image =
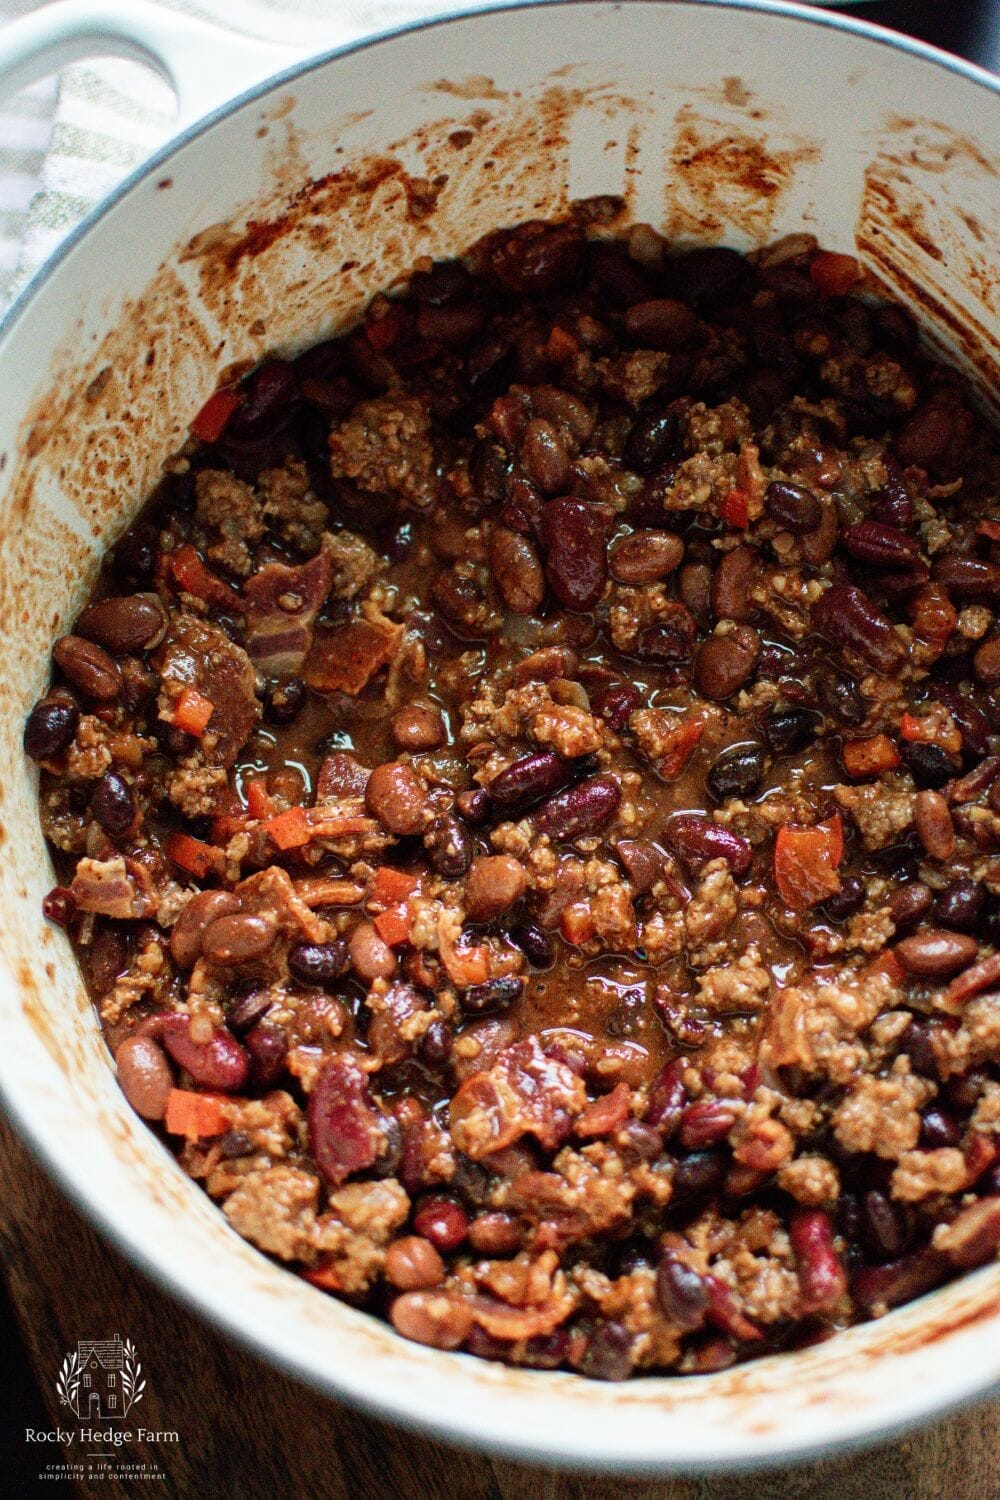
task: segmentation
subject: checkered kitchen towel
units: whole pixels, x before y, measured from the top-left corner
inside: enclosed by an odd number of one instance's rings
[[[74,224],[172,133],[173,97],[169,88],[146,68],[119,60],[100,59],[68,67],[58,78],[32,87],[0,110],[0,307],[1,311]],[[467,0],[157,0],[167,8],[184,11],[264,39],[297,40],[318,50],[354,35],[377,32],[423,16],[467,8]],[[38,6],[40,0],[0,0],[0,25]]]

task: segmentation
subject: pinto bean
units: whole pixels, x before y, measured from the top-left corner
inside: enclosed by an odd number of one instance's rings
[[[526,888],[527,878],[523,866],[513,855],[479,856],[473,860],[466,880],[464,902],[467,917],[474,922],[489,922],[504,913],[522,896]]]
[[[933,900],[931,891],[920,882],[912,882],[895,888],[889,895],[888,902],[891,917],[897,930],[903,930],[920,920],[929,912]]]
[[[678,577],[678,597],[701,628],[708,626],[712,616],[712,572],[707,564],[692,562],[684,565],[680,570]]]
[[[611,819],[617,811],[621,801],[621,788],[615,779],[608,775],[599,775],[584,780],[549,799],[538,812],[537,821],[540,830],[556,840],[571,840],[595,832]]]
[[[440,1254],[429,1240],[419,1235],[408,1235],[393,1241],[386,1252],[385,1275],[390,1284],[402,1291],[420,1291],[439,1285],[445,1278],[445,1266]]]
[[[901,465],[917,465],[923,468],[931,467],[942,458],[951,443],[955,427],[953,410],[944,404],[931,401],[918,408],[901,427],[896,440],[896,451]]]
[[[472,1327],[473,1316],[471,1307],[457,1297],[428,1290],[417,1290],[403,1293],[393,1301],[389,1315],[394,1329],[403,1337],[437,1349],[450,1350],[458,1348],[466,1339]]]
[[[919,978],[936,979],[949,978],[967,968],[977,956],[978,944],[973,936],[939,928],[925,928],[919,930],[895,945],[893,952],[905,969]]]
[[[186,970],[192,968],[201,954],[204,932],[219,918],[233,915],[239,911],[240,901],[232,892],[212,890],[199,893],[190,899],[181,912],[171,932],[170,949],[172,956],[179,967]]]
[[[206,1088],[231,1093],[239,1091],[245,1085],[249,1072],[249,1059],[246,1051],[227,1031],[217,1030],[207,1042],[195,1042],[190,1035],[190,1017],[177,1013],[164,1018],[162,1035],[164,1045],[179,1066],[187,1070],[196,1083]]]
[[[119,1085],[132,1108],[144,1119],[161,1120],[165,1116],[168,1097],[173,1085],[173,1076],[164,1052],[152,1037],[134,1035],[124,1040],[116,1049],[115,1061]]]
[[[701,644],[695,657],[694,672],[695,683],[704,697],[718,701],[728,698],[744,685],[753,673],[761,648],[760,638],[752,627],[743,625],[729,634],[712,636]]]
[[[202,952],[211,962],[221,965],[238,965],[260,959],[270,951],[277,937],[277,925],[271,917],[246,913],[236,913],[215,918],[202,932]]]
[[[624,317],[626,331],[635,342],[643,347],[667,351],[675,349],[690,339],[697,325],[696,315],[684,302],[669,298],[659,298],[635,303],[628,308]]]
[[[535,548],[529,539],[515,531],[499,526],[492,530],[489,540],[489,558],[495,584],[507,609],[515,615],[530,616],[540,608],[545,595],[545,574]]]
[[[397,958],[393,951],[380,936],[372,923],[363,921],[353,928],[348,939],[348,953],[352,970],[363,983],[370,984],[379,979],[390,979],[396,974]]]
[[[391,723],[391,732],[393,741],[399,749],[413,752],[434,750],[443,745],[447,737],[442,713],[437,707],[412,703],[400,709],[394,714]]]
[[[97,929],[87,957],[87,972],[92,991],[98,995],[108,994],[113,988],[116,980],[123,974],[128,964],[129,942],[127,930],[121,924],[104,922]]]
[[[684,1331],[689,1332],[701,1327],[705,1320],[708,1304],[707,1290],[701,1276],[668,1250],[662,1257],[658,1266],[656,1286],[658,1302],[665,1316],[677,1327]]]
[[[75,635],[67,635],[56,641],[52,651],[53,658],[70,683],[86,696],[100,703],[109,703],[118,698],[122,687],[121,673],[116,662],[102,647]]]
[[[759,556],[753,548],[741,545],[726,554],[715,570],[711,584],[711,610],[717,621],[724,618],[745,622],[753,612],[752,590],[758,575],[760,564]]]
[[[976,651],[974,657],[974,667],[977,680],[990,687],[1000,685],[1000,635],[996,635],[983,642]]]
[[[406,836],[421,832],[427,819],[427,793],[425,783],[406,762],[395,761],[384,763],[374,769],[368,781],[365,796],[367,810],[390,832]]]
[[[92,604],[81,614],[77,623],[77,634],[97,644],[116,656],[151,650],[163,640],[167,626],[166,613],[156,594],[145,593],[126,596],[112,596]]]
[[[656,581],[673,572],[678,566],[684,554],[684,545],[680,538],[668,531],[640,530],[616,542],[610,553],[610,569],[613,577],[626,584],[639,585]]]

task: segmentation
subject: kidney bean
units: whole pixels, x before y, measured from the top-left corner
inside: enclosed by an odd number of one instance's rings
[[[451,1030],[447,1023],[439,1019],[435,1019],[428,1026],[417,1046],[417,1052],[421,1062],[428,1068],[437,1069],[444,1067],[451,1057],[453,1045],[453,1038]]]
[[[950,713],[962,735],[964,749],[972,755],[985,758],[989,749],[990,725],[986,715],[968,694],[963,694],[949,684],[934,682],[933,695]]]
[[[102,828],[113,837],[121,837],[131,828],[136,816],[137,808],[135,797],[130,785],[120,773],[112,770],[105,772],[95,785],[91,797],[91,811]]]
[[[750,796],[758,789],[764,772],[765,759],[764,750],[758,745],[745,744],[733,746],[722,752],[710,768],[706,780],[712,795],[719,801],[724,801],[728,798]]]
[[[613,577],[626,584],[639,585],[656,581],[666,576],[677,568],[684,554],[684,545],[680,538],[668,531],[639,530],[615,543],[610,554],[610,569]]]
[[[581,261],[583,246],[580,229],[574,225],[542,225],[531,223],[501,235],[488,252],[490,269],[505,291],[518,295],[543,293],[561,287],[575,276]]]
[[[491,810],[491,800],[488,793],[483,788],[477,787],[462,792],[457,795],[455,804],[458,814],[468,823],[474,826],[479,826],[487,821]]]
[[[931,1106],[924,1111],[921,1118],[920,1138],[919,1143],[923,1149],[958,1148],[962,1143],[962,1130],[955,1118],[945,1110],[938,1107]]]
[[[820,913],[828,920],[835,923],[843,922],[860,910],[864,904],[866,893],[864,882],[857,876],[842,876],[840,891],[827,898],[819,907]]]
[[[841,533],[841,542],[848,554],[859,561],[878,567],[896,570],[906,570],[912,568],[919,560],[920,554],[919,543],[916,538],[907,535],[894,526],[872,520],[867,520],[847,526]]]
[[[951,858],[956,848],[956,837],[951,815],[947,802],[939,792],[931,790],[920,790],[915,797],[914,822],[917,833],[927,853],[931,858],[943,861]]]
[[[367,810],[390,832],[406,836],[421,832],[427,820],[427,792],[425,784],[409,764],[399,761],[385,762],[373,770],[366,787],[365,800]]]
[[[951,1264],[963,1270],[968,1270],[983,1264],[994,1257],[1000,1242],[1000,1195],[982,1198],[965,1209],[949,1224],[946,1254]]]
[[[408,1235],[395,1240],[390,1244],[386,1253],[385,1276],[391,1285],[402,1291],[426,1290],[441,1283],[445,1276],[445,1265],[438,1251],[427,1239],[417,1235]]]
[[[951,981],[946,992],[946,998],[953,1005],[958,1005],[1000,982],[1000,952],[982,959],[967,968]]]
[[[736,1121],[737,1113],[731,1101],[723,1099],[703,1098],[686,1106],[681,1115],[680,1124],[680,1142],[688,1151],[697,1151],[716,1144],[726,1138]]]
[[[898,1258],[906,1249],[909,1238],[908,1228],[901,1210],[883,1192],[871,1190],[864,1194],[861,1207],[863,1231],[867,1242],[874,1255],[883,1260]]]
[[[625,467],[641,475],[649,475],[678,454],[680,443],[680,426],[676,413],[659,400],[641,407],[634,420],[623,451],[623,462]]]
[[[680,813],[672,815],[666,824],[663,837],[670,849],[687,864],[695,866],[718,857],[725,859],[734,875],[744,874],[749,868],[752,858],[752,848],[746,840],[701,814],[695,813]]]
[[[126,596],[111,596],[88,606],[79,617],[76,628],[79,635],[118,656],[152,649],[162,641],[167,629],[167,615],[157,596],[151,592]]]
[[[810,1313],[830,1310],[838,1303],[846,1290],[847,1278],[834,1246],[834,1227],[829,1215],[822,1210],[801,1208],[792,1212],[789,1222],[789,1238],[795,1255],[804,1311]]]
[[[946,589],[956,600],[994,602],[1000,601],[1000,564],[971,558],[946,555],[937,559],[932,566],[932,577]]]
[[[520,461],[529,477],[544,495],[555,495],[566,489],[569,475],[569,457],[563,440],[556,428],[543,418],[533,417],[526,424],[521,442]]]
[[[452,1199],[437,1196],[427,1199],[417,1207],[413,1219],[415,1230],[441,1253],[449,1253],[458,1248],[468,1233],[469,1219],[464,1209]]]
[[[123,684],[118,664],[102,647],[75,635],[68,635],[57,640],[52,650],[53,659],[71,684],[86,696],[100,703],[113,702],[119,695]]]
[[[87,971],[92,991],[98,995],[108,994],[113,988],[116,981],[127,969],[129,954],[129,943],[127,930],[122,926],[104,921],[96,930],[87,958]]]
[[[941,403],[930,401],[917,409],[900,428],[896,440],[896,453],[902,466],[915,465],[925,468],[931,467],[942,458],[952,440],[954,429],[954,413],[952,408]]]
[[[938,892],[935,902],[935,915],[943,926],[963,932],[975,932],[986,912],[987,900],[985,889],[976,881],[966,877],[960,877]]]
[[[523,1236],[517,1220],[510,1214],[500,1211],[488,1211],[475,1217],[469,1225],[468,1236],[472,1248],[480,1254],[492,1257],[513,1255],[520,1249]]]
[[[515,615],[530,616],[540,608],[545,595],[545,574],[535,548],[528,538],[504,527],[495,527],[489,535],[489,557],[494,582],[507,609]]]
[[[668,351],[676,349],[690,340],[697,326],[695,314],[685,303],[669,298],[658,298],[635,303],[626,310],[624,317],[625,328],[629,336],[642,347]]]
[[[743,622],[750,618],[754,609],[752,593],[760,568],[760,557],[752,547],[740,545],[723,556],[712,577],[711,588],[711,609],[716,620],[729,619]]]
[[[465,885],[464,903],[467,916],[472,922],[488,922],[505,912],[524,894],[527,882],[526,872],[518,859],[510,855],[478,856],[472,862]]]
[[[643,839],[622,839],[615,842],[614,851],[637,894],[649,891],[663,873],[665,862],[664,854],[653,842]]]
[[[590,504],[564,496],[548,503],[542,517],[542,541],[546,551],[545,569],[549,584],[557,600],[564,608],[578,612],[590,610],[602,597],[607,577],[607,555],[603,522]]]
[[[463,1344],[473,1328],[472,1308],[458,1297],[431,1289],[405,1292],[395,1298],[389,1310],[389,1317],[396,1332],[409,1340],[441,1350],[455,1350]]]
[[[631,716],[643,703],[642,695],[632,684],[622,683],[610,683],[590,692],[589,696],[591,711],[605,720],[616,733],[621,733],[625,728]]]
[[[354,1057],[347,1053],[328,1057],[318,1072],[308,1099],[307,1116],[312,1152],[324,1176],[335,1186],[340,1186],[351,1174],[373,1167],[385,1147],[386,1139],[383,1117],[379,1115],[370,1096],[368,1078]]]
[[[835,585],[825,591],[812,607],[813,624],[817,631],[838,646],[855,652],[879,671],[890,675],[897,670],[906,654],[903,644],[890,623],[878,611],[870,599],[858,587]]]
[[[447,879],[458,879],[468,870],[473,854],[473,841],[464,822],[453,814],[445,814],[434,819],[425,832],[423,842],[429,861],[436,872]]]
[[[942,1255],[929,1247],[884,1265],[863,1268],[856,1272],[852,1280],[851,1290],[856,1302],[867,1311],[875,1311],[883,1307],[891,1308],[909,1301],[937,1286],[947,1275],[947,1262]]]
[[[577,1369],[589,1378],[610,1381],[626,1380],[631,1372],[633,1337],[621,1323],[603,1319],[596,1322],[583,1352],[577,1360]]]
[[[509,976],[490,980],[469,987],[462,991],[460,998],[463,1011],[471,1015],[483,1015],[492,1014],[509,1009],[522,995],[525,981],[515,976]]]
[[[762,725],[764,737],[771,752],[776,755],[792,754],[804,749],[813,742],[822,729],[822,718],[816,711],[805,709],[769,710],[764,719]]]
[[[920,978],[937,979],[950,977],[968,967],[978,953],[978,944],[972,936],[938,928],[924,928],[896,944],[893,952],[907,972]]]
[[[266,360],[249,375],[241,387],[244,399],[227,423],[226,435],[238,438],[256,436],[265,428],[281,407],[286,406],[296,392],[297,378],[294,366],[284,359],[273,357]]]
[[[206,926],[202,934],[202,953],[209,961],[221,965],[238,965],[260,959],[270,951],[277,938],[277,924],[270,916],[237,913],[217,917]]]
[[[737,1340],[742,1341],[756,1341],[764,1337],[758,1327],[746,1317],[739,1307],[732,1291],[727,1284],[715,1275],[709,1274],[704,1279],[708,1294],[707,1314],[710,1321]]]
[[[704,1282],[698,1273],[668,1250],[663,1253],[658,1266],[656,1282],[657,1299],[664,1316],[675,1326],[685,1332],[694,1331],[703,1325],[707,1313],[708,1295]]]
[[[518,813],[557,791],[573,778],[573,765],[552,752],[535,752],[520,758],[495,776],[489,786],[489,797],[495,808],[505,814]]]
[[[703,563],[692,562],[684,564],[678,575],[678,595],[680,600],[691,615],[702,628],[706,628],[711,621],[712,613],[712,572],[708,565]]]
[[[79,720],[79,711],[75,703],[67,697],[53,695],[41,699],[32,710],[26,721],[23,737],[24,751],[36,762],[53,759],[62,754],[74,740]]]
[[[390,979],[396,974],[397,960],[393,950],[384,942],[371,922],[361,922],[352,929],[348,941],[348,952],[352,969],[361,981],[369,985],[378,979]]]
[[[704,697],[717,701],[723,701],[739,690],[751,677],[760,652],[760,638],[752,627],[744,625],[728,634],[712,636],[701,644],[695,657],[694,672],[695,683]]]
[[[56,885],[43,898],[42,906],[43,916],[48,920],[64,928],[68,927],[75,913],[76,903],[71,890],[67,887]]]
[[[244,1048],[227,1031],[217,1030],[209,1042],[194,1042],[190,1036],[190,1019],[186,1014],[174,1013],[163,1018],[162,1033],[163,1044],[176,1063],[190,1074],[193,1080],[202,1087],[227,1093],[238,1092],[246,1083],[249,1071],[249,1058]]]
[[[764,508],[766,513],[792,533],[801,533],[814,530],[822,520],[822,509],[818,500],[811,492],[800,485],[784,481],[774,481],[769,484],[764,497]]]
[[[181,912],[171,932],[170,950],[175,962],[183,969],[191,969],[201,954],[203,934],[217,918],[233,915],[239,911],[240,903],[238,898],[230,892],[218,890],[199,892],[190,899]]]
[[[469,342],[481,332],[485,321],[485,311],[479,303],[471,302],[455,304],[422,307],[417,315],[416,325],[419,336],[431,342],[458,345]]]
[[[435,750],[446,742],[446,731],[441,711],[436,707],[412,703],[394,713],[391,722],[391,732],[394,743],[402,750],[414,752]]]
[[[536,818],[539,829],[555,840],[567,841],[595,832],[612,818],[617,811],[621,801],[621,788],[611,775],[598,775],[584,780],[552,797],[539,809]]]
[[[288,955],[288,966],[293,976],[304,984],[319,986],[328,986],[340,978],[348,966],[348,952],[346,943],[338,941],[321,944],[313,943],[302,943],[290,948]]]
[[[953,778],[955,767],[951,757],[940,746],[917,741],[904,741],[901,747],[902,760],[918,787],[939,789]]]
[[[114,1052],[118,1082],[129,1104],[145,1120],[162,1120],[166,1112],[167,1100],[173,1085],[173,1078],[169,1064],[160,1046],[150,1037],[136,1035],[125,1039]]]
[[[657,623],[640,631],[634,653],[641,659],[672,664],[687,663],[694,648],[697,635],[696,623],[683,604],[668,601],[658,612]]]

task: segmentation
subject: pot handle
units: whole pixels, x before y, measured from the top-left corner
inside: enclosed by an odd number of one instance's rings
[[[266,78],[308,56],[339,45],[358,35],[358,30],[288,15],[280,18],[284,40],[277,42],[248,36],[144,0],[58,0],[0,28],[0,100],[74,62],[98,55],[121,57],[151,66],[174,90],[178,103],[175,125],[179,129]]]

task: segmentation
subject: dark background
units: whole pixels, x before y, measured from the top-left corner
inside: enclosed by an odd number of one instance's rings
[[[1000,72],[1000,0],[878,0],[871,4],[829,7],[835,10],[902,31]],[[0,1298],[0,1391],[6,1403],[5,1424],[9,1432],[18,1433],[28,1426],[47,1429],[50,1425],[17,1327],[16,1316],[6,1292]],[[37,1485],[38,1457],[22,1442],[12,1442],[2,1456],[2,1489],[11,1496],[28,1496]],[[6,1266],[11,1248],[0,1244],[0,1256]],[[822,86],[822,69],[818,68],[818,85]]]

